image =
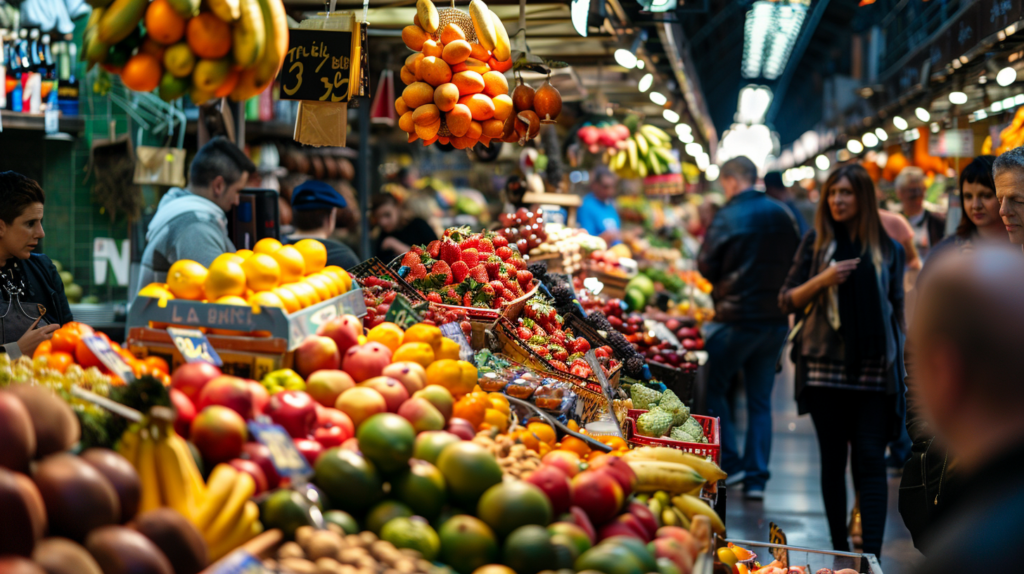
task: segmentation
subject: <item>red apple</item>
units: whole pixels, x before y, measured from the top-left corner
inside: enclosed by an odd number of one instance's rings
[[[253,406],[254,412],[258,415],[263,413],[269,401],[269,394],[265,387],[257,381],[249,380],[248,383],[253,399]]]
[[[357,383],[382,375],[383,369],[391,363],[392,352],[389,348],[378,342],[370,342],[363,345],[354,346],[349,348],[344,355],[343,364],[343,370],[350,374]]]
[[[194,404],[197,400],[200,392],[209,381],[222,375],[219,368],[209,363],[203,362],[185,363],[175,369],[171,379],[171,386],[185,394]]]
[[[553,450],[544,456],[542,460],[544,465],[559,467],[568,478],[572,478],[580,472],[580,460],[578,455],[574,452],[563,450]]]
[[[637,477],[635,473],[626,461],[619,457],[611,456],[602,456],[591,462],[589,466],[590,470],[596,470],[609,473],[619,484],[625,496],[629,496],[633,491],[637,483]]]
[[[319,327],[317,331],[317,335],[328,337],[333,339],[339,352],[343,357],[349,348],[358,344],[358,337],[363,334],[363,326],[360,319],[352,315],[344,315],[334,318]]]
[[[583,509],[595,525],[602,525],[609,521],[617,515],[622,505],[624,498],[623,490],[617,481],[610,473],[588,470],[579,474],[572,479],[572,504]]]
[[[321,443],[325,449],[341,445],[345,441],[354,436],[354,425],[350,417],[337,409],[329,408],[321,408],[318,412],[318,419],[317,426],[314,430],[314,439]]]
[[[296,448],[306,459],[310,466],[315,465],[316,461],[325,449],[320,443],[315,440],[309,439],[296,439],[294,442]]]
[[[393,378],[385,376],[378,376],[366,380],[359,384],[363,387],[371,388],[378,391],[384,398],[387,405],[388,412],[396,413],[400,407],[410,396],[404,385],[399,381]]]
[[[336,369],[321,369],[308,376],[306,382],[306,392],[320,404],[326,407],[334,407],[338,396],[344,391],[354,387],[355,383],[350,375],[344,371]]]
[[[304,391],[282,391],[272,396],[269,401],[265,410],[265,414],[270,417],[273,422],[280,425],[294,438],[307,438],[316,426],[317,420],[316,402]]]
[[[247,442],[243,445],[242,452],[245,457],[259,465],[264,474],[269,489],[277,488],[281,480],[281,478],[272,462],[269,448],[261,443],[255,442]]]
[[[589,538],[592,544],[596,544],[597,540],[596,532],[592,522],[586,512],[581,508],[577,506],[572,506],[569,511],[571,518],[570,522],[574,523],[584,530]]]
[[[228,375],[222,375],[208,382],[203,388],[196,403],[196,407],[200,411],[211,405],[219,405],[232,409],[246,420],[252,420],[255,416],[253,395],[249,383],[244,379]]]
[[[654,538],[658,529],[658,520],[648,506],[635,501],[631,501],[627,508],[627,512],[636,517],[643,526],[647,534],[647,539],[650,540]]]
[[[336,343],[331,338],[317,335],[311,335],[301,342],[294,352],[295,364],[295,369],[304,379],[316,371],[325,369],[336,370],[340,365],[340,354]]]
[[[646,526],[634,515],[629,513],[624,513],[616,517],[612,524],[616,523],[623,524],[635,531],[638,536],[646,542],[650,542],[653,538],[653,535],[648,533]]]
[[[551,503],[553,513],[557,515],[569,510],[571,502],[571,484],[569,478],[560,468],[550,465],[543,465],[537,470],[527,476],[525,480],[535,485],[543,491]]]
[[[268,482],[265,474],[259,464],[251,460],[238,458],[229,461],[230,465],[239,471],[248,473],[253,479],[256,485],[255,496],[268,490]]]
[[[172,387],[169,392],[171,402],[177,412],[177,417],[174,423],[174,429],[179,435],[187,439],[188,438],[191,425],[196,415],[196,410],[191,400],[181,391]]]
[[[656,558],[667,558],[673,562],[679,568],[680,572],[690,572],[693,566],[694,558],[688,551],[688,547],[674,538],[668,537],[664,537],[654,540],[653,545],[653,551]]]
[[[701,549],[699,544],[689,531],[683,528],[674,526],[663,526],[657,530],[656,535],[657,539],[671,538],[679,542],[687,549],[691,559],[695,560]]]
[[[475,429],[470,421],[461,418],[453,417],[448,422],[447,431],[458,436],[463,440],[473,440],[476,434]]]
[[[210,405],[199,412],[192,424],[190,437],[202,456],[203,460],[211,466],[238,457],[247,436],[247,431],[245,420],[235,411],[227,407],[219,405]]]
[[[601,527],[598,532],[598,539],[602,542],[612,537],[621,536],[638,539],[647,542],[645,538],[640,535],[639,531],[627,524],[617,521],[612,521]]]
[[[407,361],[400,361],[387,366],[382,370],[382,375],[394,378],[402,382],[410,396],[422,389],[427,385],[426,374],[425,369],[418,363]]]

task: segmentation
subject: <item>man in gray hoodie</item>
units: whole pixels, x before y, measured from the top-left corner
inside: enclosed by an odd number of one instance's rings
[[[175,262],[183,259],[196,261],[208,267],[216,257],[226,252],[235,252],[235,247],[227,233],[227,212],[238,203],[239,191],[247,185],[249,174],[255,171],[255,166],[241,149],[224,137],[217,137],[211,140],[198,151],[191,164],[189,185],[186,189],[172,188],[161,200],[147,231],[139,283],[140,288],[153,282],[165,282],[169,268]]]

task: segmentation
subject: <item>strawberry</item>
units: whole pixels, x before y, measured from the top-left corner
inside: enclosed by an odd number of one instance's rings
[[[466,292],[463,297],[463,306],[467,307],[471,307],[473,304],[473,292]]]
[[[490,239],[484,238],[479,239],[479,244],[477,248],[480,253],[488,253],[486,254],[494,253],[494,247]]]
[[[495,296],[496,292],[493,286],[489,284],[485,283],[480,289],[480,293],[490,298],[492,298]]]
[[[472,328],[472,324],[468,320],[464,320],[460,322],[460,326],[467,338],[471,337]]]
[[[497,280],[491,280],[488,284],[495,292],[496,294],[500,295],[503,290],[504,290],[504,286],[501,281]]]
[[[550,354],[547,348],[539,345],[530,345],[531,350],[532,350],[537,354],[543,358],[549,356]]]
[[[529,271],[523,270],[518,270],[516,273],[516,278],[520,286],[522,286],[525,290],[531,283],[533,278],[533,274]]]
[[[469,274],[469,269],[466,263],[462,261],[456,261],[450,265],[453,277],[453,283],[457,284],[462,282]]]
[[[408,280],[421,279],[427,276],[427,270],[425,266],[421,263],[418,262],[410,266],[410,271],[406,279]]]
[[[474,234],[459,242],[459,246],[463,251],[467,249],[475,249],[479,244],[479,234]]]
[[[564,361],[560,360],[553,360],[549,361],[552,367],[561,372],[567,372],[570,370],[564,362]]]
[[[502,283],[504,288],[514,294],[517,292],[518,283],[507,277],[499,279]]]
[[[588,378],[593,374],[589,366],[583,365],[574,365],[569,370],[570,374],[574,375],[581,378]]]
[[[453,276],[451,269],[447,263],[443,261],[436,262],[431,270],[431,275],[439,273],[446,275],[445,285],[451,284]]]
[[[490,257],[485,261],[484,266],[489,278],[493,280],[498,278],[501,262],[499,258],[495,257]]]
[[[505,263],[512,265],[516,270],[524,270],[528,267],[526,261],[520,258],[513,257]]]
[[[451,265],[456,262],[461,260],[461,250],[456,242],[449,240],[442,241],[439,251],[440,259]]]
[[[542,337],[548,337],[548,333],[542,326],[534,324],[533,331],[534,335]]]
[[[576,357],[571,361],[570,367],[576,367],[580,366],[589,368],[588,363],[581,357]],[[572,353],[573,355],[576,353]]]
[[[413,245],[410,249],[410,251],[418,255],[420,255],[426,252],[423,246],[415,245]]]
[[[519,326],[516,331],[517,335],[521,340],[525,341],[531,338],[533,334],[530,330],[522,326]]]
[[[568,353],[565,349],[558,345],[553,344],[549,348],[552,358],[559,361],[564,361],[568,358]]]
[[[496,249],[502,247],[508,247],[509,243],[508,239],[502,235],[495,235],[491,240],[493,245]]]
[[[565,334],[559,330],[555,330],[551,335],[552,342],[560,346],[565,347],[567,343]]]
[[[406,253],[401,262],[402,266],[410,267],[410,269],[413,265],[421,263],[419,255],[412,251]]]
[[[498,309],[506,302],[505,298],[499,295],[500,296],[496,297],[492,303],[491,308],[494,309]]]
[[[595,349],[595,356],[599,358],[607,358],[610,356],[606,346],[602,346]]]
[[[439,257],[441,243],[438,239],[430,242],[427,246],[427,251],[431,258],[436,259]]]
[[[569,348],[572,353],[585,353],[591,349],[589,342],[585,339],[581,337],[578,337],[569,344]]]
[[[507,289],[503,289],[501,293],[501,297],[509,301],[516,299],[515,293]]]
[[[506,261],[513,256],[513,252],[510,248],[506,246],[507,247],[500,247],[495,249],[495,253],[502,261]]]
[[[436,292],[431,292],[426,295],[426,299],[430,302],[439,304],[443,303],[442,299],[440,294]]]
[[[466,249],[459,247],[462,249],[461,256],[461,260],[465,262],[470,268],[475,267],[479,262],[479,255],[478,251],[474,248],[470,248]]]
[[[470,269],[469,276],[470,277],[479,283],[488,283],[489,279],[488,275],[485,268],[482,264],[478,264]]]
[[[449,299],[455,301],[455,305],[461,303],[462,299],[454,289],[449,288],[445,296]]]

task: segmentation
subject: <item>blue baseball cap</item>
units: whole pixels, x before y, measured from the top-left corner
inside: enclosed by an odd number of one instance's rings
[[[316,180],[309,180],[294,188],[291,198],[292,209],[299,210],[329,209],[334,207],[341,208],[347,207],[347,203],[343,196],[327,183]]]

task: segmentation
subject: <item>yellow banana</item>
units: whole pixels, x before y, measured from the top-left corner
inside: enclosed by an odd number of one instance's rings
[[[687,466],[676,463],[643,460],[637,461],[628,461],[631,468],[637,476],[638,480],[635,492],[656,492],[662,490],[672,493],[686,493],[704,484],[705,479],[693,469]]]
[[[203,532],[208,544],[221,539],[230,531],[231,526],[238,518],[242,511],[245,504],[255,492],[255,482],[250,474],[243,472],[237,473],[235,484],[230,495],[214,521]]]
[[[678,521],[678,525],[683,528],[689,530],[691,526],[691,520],[677,508],[673,507],[671,509],[674,514],[675,514]]]
[[[120,454],[133,465],[137,467],[138,449],[140,441],[140,437],[136,425],[134,425],[124,432],[117,447],[117,452]]]
[[[712,528],[715,532],[721,536],[725,536],[725,525],[718,515],[709,505],[699,498],[687,494],[683,494],[672,498],[673,505],[687,517],[691,519],[696,515],[705,516],[710,520]]]
[[[638,170],[638,147],[636,142],[631,138],[626,138],[626,149],[628,160],[628,164],[631,170]]]
[[[193,458],[188,446],[182,437],[175,433],[167,439],[186,475],[186,484],[191,492],[191,496],[194,503],[194,508],[196,512],[204,503],[206,487],[198,468]]]
[[[629,451],[622,457],[628,461],[645,460],[669,462],[687,465],[695,470],[709,482],[715,482],[725,479],[728,475],[716,464],[704,458],[672,448],[662,447],[641,447]]]
[[[646,137],[638,130],[633,136],[634,141],[635,140],[639,154],[643,156],[648,155],[649,151],[648,141]]]
[[[416,11],[420,24],[428,34],[433,35],[438,32],[439,24],[439,14],[435,6],[431,0],[417,0],[416,5]]]
[[[287,25],[287,18],[282,0],[258,0],[262,14],[266,37],[262,56],[255,65],[242,71],[238,83],[230,96],[232,100],[237,102],[244,101],[263,92],[276,77],[288,50],[289,32]]]
[[[226,22],[231,23],[239,19],[241,15],[240,10],[240,5],[239,0],[208,0],[207,3],[210,9],[217,17]]]
[[[227,464],[223,463],[216,466],[209,477],[204,503],[193,521],[196,527],[202,532],[212,523],[228,499],[232,491],[239,473],[235,468]]]
[[[210,541],[209,556],[210,562],[215,561],[251,538],[254,523],[258,523],[259,511],[257,504],[251,500],[246,502],[241,515],[224,537],[219,540]]]
[[[511,56],[511,50],[510,39],[503,23],[500,19],[494,12],[489,10],[490,16],[496,32],[496,44],[492,54],[497,62],[502,62],[509,60]]]
[[[663,143],[671,142],[671,139],[669,135],[661,129],[649,124],[644,124],[638,128],[650,140],[655,140],[659,142],[659,146]],[[654,144],[654,141],[650,142]]]
[[[261,58],[266,47],[266,30],[260,5],[258,0],[240,0],[239,4],[240,10],[240,17],[233,27],[233,43],[232,47],[234,60],[239,67],[246,68],[252,66]]]
[[[155,440],[148,429],[142,429],[140,442],[138,449],[137,469],[140,483],[140,492],[139,513],[160,508],[161,504],[161,490],[156,461],[155,446]]]
[[[497,42],[497,33],[494,22],[489,15],[489,9],[482,0],[472,0],[469,6],[469,12],[473,23],[477,38],[478,43],[486,49],[493,52],[495,50]]]
[[[157,471],[159,477],[161,497],[165,505],[176,510],[188,519],[193,515],[193,504],[189,497],[189,491],[187,487],[187,477],[182,469],[176,456],[166,438],[156,442],[155,448]]]

